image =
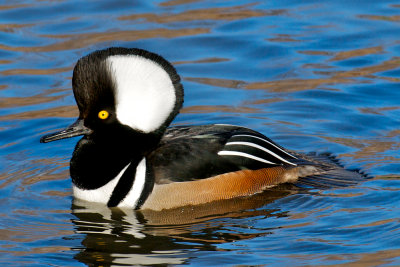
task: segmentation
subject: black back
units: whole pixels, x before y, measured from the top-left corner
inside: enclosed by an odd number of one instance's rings
[[[259,145],[269,151],[274,151],[279,157],[288,161],[288,162],[295,161],[295,157],[263,135],[255,131],[243,127],[224,125],[204,125],[206,126],[182,127],[173,127],[168,129],[162,139],[158,147],[149,156],[149,162],[153,165],[156,183],[165,183],[187,181],[206,178],[225,173],[246,169],[257,169],[290,164],[266,152],[256,148],[242,145],[231,146],[227,144],[245,136],[250,136],[245,143],[257,143],[258,138],[265,140],[260,142]],[[268,161],[269,163],[264,162],[247,157],[237,156],[219,155],[219,151],[224,151],[231,148],[236,151]]]

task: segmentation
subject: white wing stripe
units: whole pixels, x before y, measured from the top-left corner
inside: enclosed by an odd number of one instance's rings
[[[260,149],[260,150],[264,151],[280,160],[289,164],[296,166],[297,165],[286,160],[269,150],[259,145],[253,143],[247,142],[229,142],[224,145],[242,145],[249,146]]]
[[[246,153],[234,151],[227,151],[223,150],[218,152],[218,155],[223,156],[239,156],[248,158],[259,161],[265,163],[270,164],[277,165],[277,164],[263,159]]]
[[[297,158],[284,150],[272,143],[267,140],[257,136],[252,135],[240,134],[238,135],[234,135],[230,138],[232,138],[236,136],[252,137],[263,141],[269,144],[278,149],[284,153],[296,159],[297,159]]]

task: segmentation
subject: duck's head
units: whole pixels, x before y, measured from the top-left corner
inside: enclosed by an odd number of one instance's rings
[[[74,68],[72,81],[73,91],[79,110],[79,117],[75,123],[61,131],[43,136],[41,142],[48,142],[80,135],[84,135],[88,138],[106,138],[118,132],[125,133],[150,134],[160,137],[167,127],[179,112],[183,102],[183,88],[180,82],[180,78],[175,69],[171,64],[159,55],[140,49],[116,48],[108,48],[108,49],[96,51],[80,59]]]

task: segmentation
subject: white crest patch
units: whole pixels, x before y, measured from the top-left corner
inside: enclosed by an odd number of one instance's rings
[[[136,55],[117,55],[115,56],[110,56],[106,61],[110,68],[111,72],[116,88],[116,114],[118,119],[121,123],[129,126],[134,129],[140,130],[146,133],[153,131],[160,127],[165,121],[173,110],[176,100],[175,90],[169,75],[160,65],[153,61]]]

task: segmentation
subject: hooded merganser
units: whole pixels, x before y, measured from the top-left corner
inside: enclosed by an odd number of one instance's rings
[[[359,173],[347,171],[332,162],[290,152],[275,143],[261,133],[242,127],[230,125],[218,125],[167,127],[178,114],[183,102],[183,87],[175,68],[161,56],[141,49],[109,48],[94,52],[80,59],[74,68],[72,81],[73,91],[79,110],[79,117],[76,122],[62,131],[46,135],[40,139],[43,143],[65,138],[83,135],[82,139],[76,145],[70,164],[70,172],[73,183],[73,192],[75,197],[88,201],[103,203],[110,207],[130,207],[136,209],[149,209],[158,210],[205,203],[213,201],[255,194],[275,185],[288,182],[298,182],[300,177],[312,177],[314,182],[323,177],[341,183],[359,178]]]

